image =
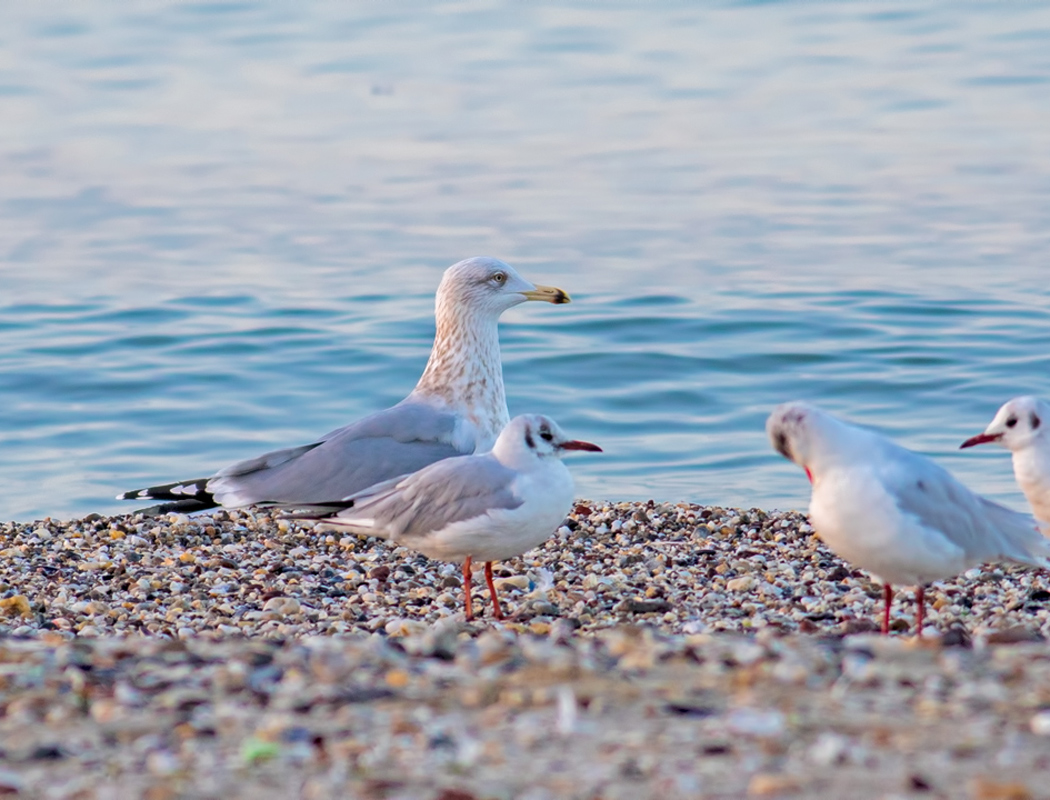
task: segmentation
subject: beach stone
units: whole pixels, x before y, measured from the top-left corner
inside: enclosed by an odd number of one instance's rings
[[[293,597],[273,597],[266,601],[263,607],[263,612],[271,612],[282,617],[291,616],[299,614],[303,610],[299,601]]]
[[[8,598],[0,599],[0,617],[32,617],[32,612],[28,599],[23,595],[19,594]]]
[[[757,582],[755,578],[751,576],[744,576],[732,579],[726,582],[726,587],[729,591],[738,592],[745,592],[754,588]]]
[[[786,731],[786,721],[783,713],[775,710],[741,708],[732,710],[727,717],[726,721],[727,727],[732,733],[748,736],[764,738],[773,738],[781,736]]]
[[[802,788],[802,783],[797,777],[780,774],[759,773],[753,776],[748,784],[747,793],[748,797],[772,797],[793,794],[800,792]]]
[[[1045,710],[1037,713],[1032,716],[1029,721],[1029,727],[1032,733],[1039,736],[1050,736],[1050,710]]]

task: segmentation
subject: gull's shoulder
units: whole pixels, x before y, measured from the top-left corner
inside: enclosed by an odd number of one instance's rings
[[[333,430],[321,437],[321,443],[336,440],[374,438],[389,438],[400,443],[419,442],[452,443],[459,417],[454,411],[440,404],[410,396],[396,405],[371,414],[345,426]]]

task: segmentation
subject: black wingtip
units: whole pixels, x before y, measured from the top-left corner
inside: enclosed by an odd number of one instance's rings
[[[117,497],[118,500],[157,500],[170,502],[143,509],[141,513],[182,513],[209,509],[219,506],[211,492],[206,489],[210,478],[203,478],[187,481],[182,481],[120,493]]]

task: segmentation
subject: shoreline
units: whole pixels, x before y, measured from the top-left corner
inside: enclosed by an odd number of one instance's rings
[[[481,618],[464,624],[457,570],[374,540],[306,530],[263,513],[225,512],[195,517],[117,517],[2,525],[0,624],[0,792],[30,797],[111,798],[421,798],[425,800],[803,797],[1035,797],[1045,772],[1050,674],[1046,580],[1036,572],[998,567],[931,587],[929,622],[943,634],[918,643],[911,635],[872,636],[880,600],[878,586],[837,559],[812,535],[801,514],[672,504],[579,502],[567,525],[539,549],[495,566],[508,622],[491,621],[485,587],[474,592]],[[898,592],[895,626],[912,624],[909,592]]]
[[[212,514],[102,517],[0,524],[0,590],[8,596],[0,607],[0,632],[22,636],[50,630],[69,637],[142,634],[189,637],[334,635],[354,632],[404,635],[444,619],[463,617],[459,568],[377,540],[335,532],[318,532],[262,511],[219,510]],[[522,632],[546,633],[554,624],[584,633],[637,621],[671,634],[775,631],[830,635],[872,632],[881,602],[880,586],[839,559],[819,541],[801,513],[727,509],[684,503],[607,503],[580,500],[559,530],[539,548],[493,566],[509,626]],[[1021,627],[1034,638],[1050,638],[1050,582],[1035,569],[995,564],[933,585],[927,589],[927,628],[979,637]],[[908,632],[915,621],[911,587],[897,590],[891,627],[896,632]],[[476,624],[492,624],[488,592],[479,579],[473,597],[480,612]]]

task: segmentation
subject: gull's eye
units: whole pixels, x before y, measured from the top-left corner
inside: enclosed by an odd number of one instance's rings
[[[506,282],[507,278],[506,273],[502,272],[497,272],[492,275],[491,280],[498,285],[502,285]]]
[[[1032,414],[1030,418],[1031,426],[1033,430],[1038,429],[1041,423],[1040,418],[1036,414]]]
[[[1018,420],[1016,416],[1010,416],[1006,421],[1006,427],[1010,428],[1014,428],[1017,424]]]
[[[553,433],[548,429],[542,428],[540,432],[541,438],[550,443],[553,439]]]

